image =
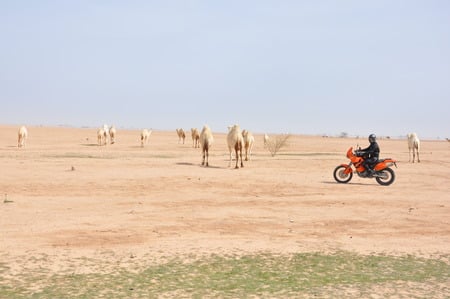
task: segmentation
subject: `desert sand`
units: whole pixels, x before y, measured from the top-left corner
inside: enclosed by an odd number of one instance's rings
[[[178,143],[176,131],[153,131],[147,146],[140,147],[139,130],[118,129],[115,145],[98,146],[95,128],[28,127],[29,135],[25,148],[17,148],[17,126],[2,125],[0,131],[0,257],[12,269],[21,263],[22,257],[46,255],[56,269],[64,268],[65,261],[82,257],[112,259],[151,257],[155,259],[179,255],[268,252],[281,253],[347,250],[365,254],[378,253],[429,256],[450,253],[450,143],[446,141],[421,140],[421,163],[409,163],[407,141],[403,139],[380,139],[381,157],[397,159],[396,180],[391,186],[381,186],[373,179],[354,178],[347,185],[334,182],[333,171],[337,165],[348,162],[345,153],[350,146],[367,146],[367,138],[324,138],[320,136],[291,135],[287,146],[274,157],[263,147],[263,134],[255,134],[256,141],[251,159],[240,169],[229,168],[225,133],[214,133],[215,141],[210,154],[210,168],[201,166],[201,151],[191,145],[189,127],[185,144]]]

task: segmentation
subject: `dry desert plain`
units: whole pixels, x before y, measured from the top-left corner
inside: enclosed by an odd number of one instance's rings
[[[201,149],[194,148],[188,131],[185,144],[180,144],[175,131],[154,131],[146,147],[140,147],[139,130],[118,130],[115,145],[97,146],[96,128],[28,127],[29,135],[25,149],[17,149],[17,126],[2,125],[0,131],[0,257],[13,271],[28,260],[22,257],[46,255],[52,258],[45,260],[55,269],[63,269],[66,261],[82,257],[119,260],[147,256],[158,258],[187,254],[216,254],[267,252],[281,253],[346,250],[364,254],[379,253],[427,256],[450,254],[450,142],[422,140],[421,163],[408,163],[407,141],[403,139],[380,139],[381,157],[397,158],[396,181],[390,186],[379,186],[374,179],[364,179],[354,176],[349,184],[336,184],[332,174],[336,165],[349,162],[344,154],[351,145],[367,146],[367,138],[325,138],[318,136],[291,135],[288,145],[273,158],[264,147],[262,134],[255,134],[256,140],[252,158],[240,169],[229,168],[225,133],[214,133],[215,140],[210,155],[210,167],[201,167]],[[27,267],[41,266],[36,261]]]

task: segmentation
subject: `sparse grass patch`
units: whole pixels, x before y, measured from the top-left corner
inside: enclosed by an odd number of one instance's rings
[[[368,296],[374,292],[381,296],[388,295],[399,295],[409,297],[427,297],[432,289],[437,298],[443,297],[450,292],[450,265],[444,261],[447,257],[440,259],[428,259],[411,256],[360,255],[347,252],[339,252],[334,254],[312,253],[301,253],[290,255],[259,254],[239,256],[210,256],[188,261],[178,258],[160,264],[142,267],[143,261],[136,260],[134,265],[130,265],[126,268],[108,265],[101,267],[104,271],[86,274],[66,273],[55,273],[50,275],[44,270],[42,275],[35,271],[25,271],[13,279],[7,276],[8,269],[4,264],[0,264],[0,298],[152,298],[162,296],[168,297],[172,295],[197,298],[208,297],[234,298],[255,297],[320,297],[335,297],[337,293],[347,298],[358,298]]]

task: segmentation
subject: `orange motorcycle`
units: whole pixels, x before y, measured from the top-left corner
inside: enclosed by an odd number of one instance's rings
[[[374,167],[373,166],[374,172],[373,174],[369,174],[366,169],[363,165],[364,158],[362,154],[357,149],[354,153],[351,146],[347,152],[347,156],[350,160],[350,164],[342,164],[336,167],[334,171],[333,175],[335,179],[338,183],[347,183],[351,180],[353,176],[353,172],[356,172],[360,177],[365,178],[375,178],[378,183],[385,186],[389,185],[393,183],[395,179],[395,175],[394,171],[390,168],[393,164],[396,168],[397,166],[395,160],[390,158],[378,160]],[[352,165],[355,169],[354,171]]]

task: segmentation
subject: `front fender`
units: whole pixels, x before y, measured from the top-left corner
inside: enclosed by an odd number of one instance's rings
[[[352,173],[353,171],[352,167],[347,164],[342,164],[339,166],[345,167],[344,173],[347,174]]]

